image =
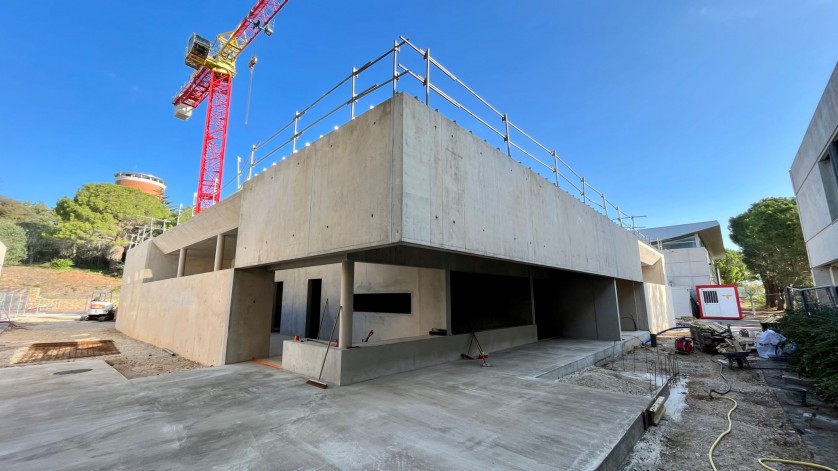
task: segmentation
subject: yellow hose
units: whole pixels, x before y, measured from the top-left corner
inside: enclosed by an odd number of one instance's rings
[[[719,444],[723,437],[724,437],[730,433],[732,429],[732,424],[731,415],[733,411],[737,408],[738,404],[735,400],[727,397],[721,396],[717,397],[728,400],[733,402],[733,406],[727,414],[727,418],[729,423],[727,430],[720,434],[713,443],[710,448],[708,454],[709,460],[713,471],[718,471],[713,460],[713,452],[716,446]]]
[[[798,461],[781,459],[767,458],[760,458],[756,461],[758,461],[760,465],[766,469],[773,471],[778,471],[777,469],[769,466],[763,462],[774,462],[793,465],[798,465],[822,470],[829,471],[835,471],[835,469],[825,466],[813,463],[807,462]]]
[[[778,470],[765,464],[767,462],[773,462],[793,465],[797,465],[827,471],[836,471],[835,469],[822,465],[814,463],[800,461],[770,458],[758,458],[757,461],[762,467],[771,471],[778,471]],[[731,432],[732,428],[732,421],[731,416],[733,411],[737,408],[738,404],[736,400],[722,396],[710,396],[714,398],[721,398],[733,402],[733,406],[727,414],[728,423],[728,428],[718,436],[711,446],[708,453],[709,460],[713,471],[718,471],[713,460],[713,451],[723,438]]]

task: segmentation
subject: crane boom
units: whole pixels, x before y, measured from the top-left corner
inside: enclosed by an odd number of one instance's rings
[[[271,22],[275,16],[286,4],[288,0],[259,0],[234,31],[219,34],[211,47],[207,40],[195,34],[190,38],[187,47],[185,63],[196,70],[174,98],[175,116],[184,120],[190,117],[193,109],[199,106],[202,101],[209,97],[202,149],[201,165],[194,214],[220,201],[228,119],[236,59],[262,30],[268,35],[272,34]]]

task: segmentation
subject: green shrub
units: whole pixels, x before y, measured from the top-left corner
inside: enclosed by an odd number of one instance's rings
[[[27,251],[26,244],[27,238],[25,230],[12,221],[7,219],[0,219],[0,241],[6,246],[7,250],[5,257],[5,265],[9,266],[20,265],[27,258]]]
[[[123,275],[124,267],[124,263],[118,262],[120,263],[115,263],[112,268],[109,272],[109,274],[113,276],[120,277]]]
[[[60,258],[58,259],[54,259],[50,264],[50,268],[55,269],[67,269],[72,268],[74,264],[72,260],[64,258]]]
[[[775,329],[796,344],[797,349],[791,359],[792,363],[803,376],[810,378],[824,400],[834,405],[838,405],[838,308],[810,308],[809,314],[802,309],[788,312]]]

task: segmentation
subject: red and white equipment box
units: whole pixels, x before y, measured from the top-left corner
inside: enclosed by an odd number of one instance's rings
[[[739,301],[738,289],[736,285],[700,285],[696,287],[698,302],[700,319],[707,319],[720,320],[731,319],[742,319],[741,307]]]

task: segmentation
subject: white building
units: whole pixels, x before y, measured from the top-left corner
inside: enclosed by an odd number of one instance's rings
[[[836,67],[820,100],[790,169],[790,175],[798,206],[801,226],[815,285],[820,286],[838,284],[838,67]]]
[[[644,229],[639,231],[654,246],[664,253],[667,282],[671,288],[675,317],[684,317],[693,315],[692,299],[695,295],[695,287],[701,285],[714,285],[720,283],[719,274],[713,262],[725,257],[725,251],[719,221],[707,221],[695,223]]]

